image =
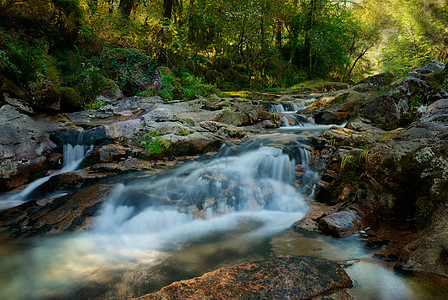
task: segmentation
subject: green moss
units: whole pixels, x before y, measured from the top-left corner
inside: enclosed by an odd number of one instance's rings
[[[61,73],[57,66],[58,65],[57,60],[53,57],[49,55],[45,55],[41,57],[39,64],[40,65],[37,71],[39,73],[50,80],[55,84],[59,85],[62,81],[62,78]]]
[[[7,78],[4,78],[2,84],[0,88],[0,91],[9,93],[11,95],[23,100],[28,100],[29,98],[27,92],[25,91],[21,88],[13,81]]]
[[[179,131],[179,135],[182,136],[186,136],[192,133],[193,133],[193,132],[187,129],[183,129]]]
[[[60,87],[59,89],[61,93],[61,108],[62,110],[67,109],[71,110],[72,109],[81,109],[83,108],[85,103],[85,99],[82,97],[80,95],[75,89],[68,87]]]
[[[157,136],[157,131],[150,131],[146,133],[145,133],[141,139],[141,144],[147,151],[146,153],[148,157],[156,156],[161,154],[165,152],[169,147],[171,143],[169,141]]]
[[[87,99],[87,103],[90,103],[96,101],[96,99],[104,90],[109,89],[117,89],[119,88],[115,81],[111,79],[106,77],[98,72],[93,70],[87,70],[78,76],[76,82],[75,89],[77,89],[83,97]]]

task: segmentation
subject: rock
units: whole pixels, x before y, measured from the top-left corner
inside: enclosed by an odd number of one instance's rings
[[[61,100],[61,93],[57,87],[57,86],[50,82],[41,82],[36,85],[34,94],[35,98],[35,107],[40,110],[45,111],[55,112],[60,110]]]
[[[100,96],[112,101],[117,100],[118,100],[124,97],[124,95],[120,88],[115,84],[116,85],[111,85],[105,88],[101,91]]]
[[[222,110],[221,115],[217,118],[212,121],[215,121],[221,123],[227,124],[235,126],[241,126],[243,123],[243,115],[239,112],[234,112],[230,110]]]
[[[222,268],[193,279],[176,282],[163,288],[158,292],[136,298],[141,300],[150,299],[312,299],[330,299],[331,295],[351,286],[352,282],[343,269],[336,263],[328,260],[304,256],[285,256],[242,264],[230,267]],[[338,299],[354,299],[346,293],[339,293]]]
[[[28,116],[20,113],[13,107],[9,105],[5,105],[0,108],[0,177],[0,190],[7,191],[42,176],[51,166],[55,166],[58,158],[54,156],[52,158],[51,153],[57,149],[57,145],[49,139],[51,133],[61,129],[58,125],[39,122],[35,121]]]
[[[94,217],[98,215],[113,187],[106,185],[95,185],[88,188],[80,190],[73,194],[54,199],[44,199],[29,201],[19,206],[0,211],[0,227],[7,228],[11,232],[17,235],[46,235],[70,231],[76,231],[85,230],[91,228]]]
[[[318,220],[319,228],[324,234],[340,237],[346,236],[354,233],[360,230],[366,226],[363,223],[363,216],[360,215],[359,211],[352,209],[339,210],[341,211],[334,212]]]
[[[448,99],[441,99],[428,106],[427,108],[416,122],[415,127],[424,128],[433,132],[437,132],[437,135],[442,138],[446,138],[448,135]]]
[[[335,112],[323,111],[324,112],[320,112],[315,115],[315,119],[316,123],[321,124],[340,124],[345,121],[350,117],[352,111],[348,112],[339,111]]]
[[[11,105],[17,109],[21,112],[33,115],[34,111],[30,103],[30,97],[28,93],[21,88],[17,86],[14,82],[8,79],[3,79],[3,82],[0,88],[0,105],[5,103]]]
[[[129,145],[140,146],[141,141],[140,140],[144,133],[144,126],[142,120],[138,119],[134,119],[121,122],[117,122],[110,124],[104,126],[105,131],[106,135],[113,139],[117,142],[122,143]]]
[[[104,145],[97,148],[86,158],[84,159],[83,164],[89,166],[100,163],[105,163],[116,162],[121,160],[127,158],[130,153],[129,149],[121,145],[115,144],[108,145]]]
[[[64,111],[77,111],[82,110],[85,102],[85,98],[84,100],[75,89],[68,87],[60,87],[59,90],[61,93],[61,110]]]
[[[355,85],[364,84],[366,84],[370,86],[378,86],[387,85],[391,83],[392,83],[393,77],[394,76],[390,73],[381,73],[376,75],[370,76],[362,80]]]
[[[362,101],[359,111],[360,116],[379,123],[382,128],[387,129],[394,129],[403,124],[408,123],[413,120],[414,113],[419,105],[430,103],[448,96],[445,91],[433,89],[426,81],[413,77],[409,77],[396,84],[394,90],[383,95]]]
[[[446,67],[444,63],[437,61],[430,61],[430,62],[426,64],[419,68],[413,70],[409,72],[409,75],[415,77],[424,78],[436,72],[441,71]]]
[[[417,240],[407,245],[404,250],[407,254],[408,258],[404,264],[405,268],[433,273],[448,277],[448,233],[446,229],[446,225],[448,221],[448,203],[444,203],[438,210],[431,224],[423,232]]]

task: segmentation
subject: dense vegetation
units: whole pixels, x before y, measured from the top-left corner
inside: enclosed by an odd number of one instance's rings
[[[148,95],[158,93],[168,99],[189,99],[221,90],[248,88],[289,87],[307,79],[322,78],[344,81],[355,81],[374,72],[392,72],[401,74],[432,59],[446,60],[448,52],[448,12],[447,0],[370,0],[358,1],[336,0],[152,0],[0,0],[0,70],[3,89],[32,100],[42,82],[54,85],[62,97],[63,109],[73,109],[101,104],[100,93],[110,98],[141,93]],[[163,79],[156,78],[160,70]]]

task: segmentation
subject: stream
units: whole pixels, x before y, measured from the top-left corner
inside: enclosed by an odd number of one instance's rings
[[[140,296],[179,280],[188,279],[225,266],[283,255],[308,255],[335,260],[348,260],[360,258],[370,258],[373,251],[362,237],[355,235],[342,238],[333,238],[313,232],[295,232],[289,227],[307,213],[319,176],[310,162],[310,153],[302,145],[313,135],[318,134],[329,128],[312,122],[291,126],[285,121],[285,126],[262,135],[250,138],[242,142],[224,144],[217,155],[166,170],[156,175],[136,173],[113,178],[114,189],[96,223],[95,230],[36,238],[2,240],[0,246],[0,299],[123,299]],[[355,284],[350,293],[358,299],[432,299],[440,297],[411,279],[396,274],[377,263],[361,261],[345,269]],[[73,154],[76,145],[72,145],[71,154],[60,173],[74,170],[89,149],[84,148]],[[289,116],[307,103],[279,107],[278,114]],[[26,195],[20,194],[4,201],[19,203],[26,201]],[[303,171],[298,179],[296,173],[297,167]]]

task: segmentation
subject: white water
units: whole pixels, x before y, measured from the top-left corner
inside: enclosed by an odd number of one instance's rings
[[[89,152],[93,150],[93,144],[89,147],[82,145],[74,145],[67,144],[63,146],[63,165],[61,169],[47,176],[38,179],[32,182],[25,188],[21,192],[17,193],[7,194],[0,197],[0,210],[20,205],[27,201],[27,197],[37,188],[49,180],[51,177],[76,170],[82,161]]]
[[[168,256],[185,247],[187,254],[189,245],[219,239],[216,245],[211,244],[205,249],[199,247],[196,254],[189,255],[219,256],[223,249],[238,256],[251,255],[254,246],[261,241],[285,230],[306,213],[307,206],[302,196],[293,185],[295,178],[295,161],[276,147],[261,146],[260,148],[237,155],[217,158],[205,163],[192,162],[174,170],[170,175],[149,177],[125,184],[117,184],[98,219],[94,231],[39,240],[38,246],[17,257],[26,257],[25,263],[18,259],[9,259],[5,265],[5,274],[22,268],[27,275],[4,277],[7,287],[0,292],[0,298],[45,298],[51,295],[62,299],[65,292],[71,294],[71,289],[89,283],[101,285],[111,281],[113,271],[126,272],[130,269],[136,270],[144,265],[145,270],[155,268]],[[120,294],[118,285],[108,289]],[[31,268],[31,272],[26,273],[24,264]],[[126,291],[122,298],[129,297],[131,291]],[[189,258],[185,265],[196,260]],[[99,299],[105,299],[110,296],[102,295]],[[183,255],[178,258],[185,259]]]
[[[330,129],[333,127],[338,127],[343,128],[348,123],[346,122],[345,122],[339,125],[337,124],[331,124],[327,125],[321,124],[316,124],[313,122],[309,123],[301,124],[293,126],[289,125],[287,126],[283,126],[278,129],[282,130],[303,131],[318,132],[322,132]]]

